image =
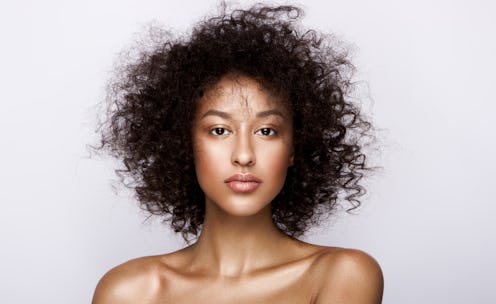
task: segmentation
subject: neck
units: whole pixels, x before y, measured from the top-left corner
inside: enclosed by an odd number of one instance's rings
[[[274,264],[284,253],[284,247],[292,239],[278,229],[271,219],[270,204],[256,214],[249,216],[235,216],[228,214],[213,204],[207,204],[205,218],[202,231],[198,240],[192,247],[195,267],[201,268],[220,277],[234,278]]]

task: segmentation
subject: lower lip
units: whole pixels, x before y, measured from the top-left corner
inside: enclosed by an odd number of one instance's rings
[[[235,192],[251,192],[255,190],[259,185],[261,183],[255,182],[250,182],[236,181],[232,181],[225,184]]]

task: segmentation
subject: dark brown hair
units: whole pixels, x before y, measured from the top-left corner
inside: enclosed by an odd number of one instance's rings
[[[123,161],[124,168],[117,171],[123,180],[132,180],[125,185],[133,188],[142,206],[152,214],[163,216],[176,232],[181,232],[186,241],[189,236],[197,236],[204,219],[204,195],[196,179],[190,131],[196,104],[209,86],[228,73],[238,73],[258,80],[263,85],[285,95],[293,114],[295,159],[293,166],[289,168],[284,187],[271,203],[273,222],[286,234],[297,237],[322,219],[322,215],[332,214],[337,207],[338,198],[342,197],[350,203],[350,210],[360,205],[359,197],[366,192],[359,182],[368,168],[360,139],[367,135],[371,125],[361,115],[358,107],[346,99],[351,87],[350,77],[354,69],[341,45],[329,35],[324,35],[312,30],[302,30],[299,24],[302,10],[293,6],[269,6],[260,3],[248,9],[227,11],[225,5],[218,16],[208,18],[197,24],[189,35],[176,39],[162,31],[159,44],[150,51],[143,51],[139,59],[123,64],[110,87],[107,116],[99,129],[101,133],[101,144],[97,149],[106,151]]]

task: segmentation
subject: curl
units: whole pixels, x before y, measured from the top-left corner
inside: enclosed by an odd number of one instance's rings
[[[127,186],[135,190],[136,196],[144,209],[169,221],[174,231],[182,233],[185,240],[198,235],[204,219],[204,196],[196,179],[190,131],[197,100],[226,73],[239,73],[253,78],[282,97],[293,114],[295,159],[288,172],[284,187],[271,203],[273,222],[288,235],[298,237],[323,217],[335,212],[340,196],[349,201],[352,210],[360,205],[360,197],[366,192],[359,182],[369,169],[360,141],[371,130],[371,124],[362,116],[358,107],[345,98],[351,89],[351,79],[354,69],[340,43],[330,35],[324,35],[312,30],[301,30],[299,23],[303,13],[300,8],[293,6],[272,6],[258,4],[246,10],[239,9],[228,11],[224,4],[219,15],[208,18],[196,25],[190,35],[177,39],[165,31],[153,31],[155,40],[160,42],[149,49],[145,48],[133,61],[122,66],[110,87],[107,102],[107,117],[100,127],[101,140],[98,148],[123,161],[124,168],[118,171],[122,178],[132,178]]]

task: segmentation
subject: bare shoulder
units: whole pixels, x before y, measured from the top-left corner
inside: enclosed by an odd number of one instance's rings
[[[141,303],[154,303],[157,294],[166,287],[167,281],[164,276],[167,272],[167,268],[159,256],[151,256],[134,259],[117,266],[107,272],[100,280],[95,290],[92,303],[95,304],[109,304],[118,303],[122,304]]]
[[[383,275],[379,264],[373,257],[362,251],[354,249],[328,247],[322,251],[319,257],[315,262],[315,271],[320,279],[321,284],[318,289],[315,303],[359,303],[364,304],[368,303],[373,304],[381,303],[383,290]]]

